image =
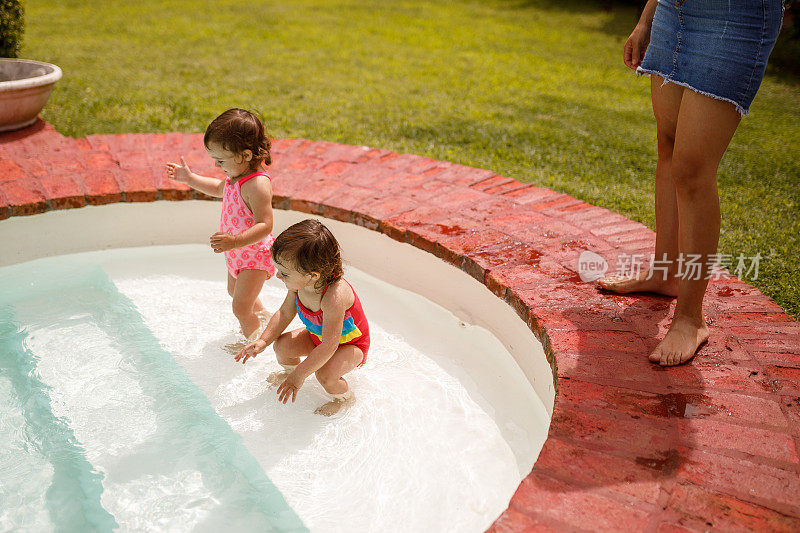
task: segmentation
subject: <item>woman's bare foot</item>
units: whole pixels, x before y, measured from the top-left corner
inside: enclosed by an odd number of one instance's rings
[[[626,277],[617,275],[607,276],[598,280],[598,285],[603,289],[617,293],[649,292],[677,298],[679,279],[674,277],[669,277],[665,280],[662,273],[652,275],[648,280],[649,270],[633,277]]]
[[[349,407],[355,403],[355,395],[351,395],[346,399],[335,399],[322,405],[315,410],[315,414],[320,414],[324,416],[331,416],[337,413],[344,408]]]
[[[700,326],[694,321],[686,318],[675,317],[663,340],[658,345],[649,357],[650,361],[658,363],[662,366],[670,366],[684,363],[693,358],[697,351],[708,339],[709,333],[704,319]]]

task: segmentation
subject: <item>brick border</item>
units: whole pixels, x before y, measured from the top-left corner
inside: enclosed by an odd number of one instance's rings
[[[531,473],[523,480],[506,510],[493,525],[491,531],[556,530],[592,530],[701,531],[717,529],[800,530],[800,324],[755,288],[735,279],[712,281],[706,297],[706,314],[712,322],[711,340],[690,365],[666,369],[650,364],[645,356],[668,326],[673,301],[656,296],[604,294],[580,280],[575,271],[578,253],[586,248],[612,259],[620,253],[651,253],[654,235],[650,230],[615,213],[550,190],[524,184],[489,171],[385,150],[298,139],[275,140],[272,167],[275,206],[357,224],[430,252],[470,274],[511,306],[542,342],[557,382],[556,403],[548,438]],[[22,131],[0,134],[0,219],[105,203],[208,198],[163,177],[164,162],[182,154],[195,171],[218,175],[203,150],[201,134],[154,134],[94,135],[78,139],[64,137],[42,120]]]

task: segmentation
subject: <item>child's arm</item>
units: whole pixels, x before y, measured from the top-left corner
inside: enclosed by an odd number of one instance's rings
[[[222,252],[232,249],[245,247],[260,241],[265,238],[271,233],[273,228],[272,197],[272,191],[269,179],[261,175],[243,184],[241,188],[242,198],[253,214],[255,222],[253,226],[236,235],[223,232],[218,232],[211,236],[211,244],[215,251]]]
[[[241,360],[243,365],[249,357],[254,357],[277,339],[286,328],[296,315],[295,299],[296,291],[289,291],[284,301],[279,309],[273,314],[261,336],[256,340],[245,347],[235,356],[235,362]]]
[[[322,343],[314,348],[306,359],[298,366],[296,370],[304,379],[313,374],[328,362],[339,346],[339,341],[341,337],[344,318],[346,309],[340,300],[334,299],[334,303],[327,306],[323,305]]]
[[[191,171],[182,156],[180,157],[181,164],[171,163],[167,163],[167,177],[173,180],[185,183],[191,187],[207,195],[214,197],[222,197],[224,186],[224,181],[216,178],[207,177],[196,174]]]
[[[254,216],[255,224],[237,236],[237,247],[243,247],[253,244],[265,238],[272,232],[273,226],[272,193],[271,183],[269,179],[263,176],[258,176],[244,184],[241,189],[242,198],[250,209]]]

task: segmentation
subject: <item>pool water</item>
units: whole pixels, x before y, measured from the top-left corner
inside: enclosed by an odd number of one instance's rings
[[[371,325],[372,346],[366,365],[346,376],[358,400],[352,407],[328,419],[312,412],[329,398],[313,377],[304,382],[295,404],[281,405],[265,378],[279,368],[271,348],[241,366],[224,347],[241,339],[225,287],[224,261],[199,244],[110,250],[56,257],[0,268],[0,529],[53,530],[306,531],[482,531],[502,512],[525,473],[526,457],[537,452],[548,424],[547,413],[503,346],[486,330],[465,324],[444,309],[415,294],[396,288],[348,266],[345,275],[358,292]],[[490,405],[481,393],[486,377],[494,375],[512,400],[530,406],[517,420],[506,406]],[[282,283],[270,279],[260,295],[266,309],[276,309],[286,295]]]

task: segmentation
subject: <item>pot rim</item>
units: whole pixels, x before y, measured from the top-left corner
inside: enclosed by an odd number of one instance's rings
[[[56,65],[44,62],[26,59],[6,58],[0,58],[0,63],[7,62],[28,63],[52,68],[52,71],[46,74],[17,80],[0,81],[0,92],[6,91],[23,89],[54,84],[57,81],[62,77],[62,70]]]

